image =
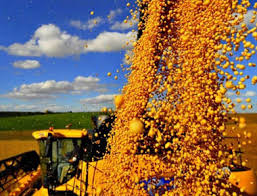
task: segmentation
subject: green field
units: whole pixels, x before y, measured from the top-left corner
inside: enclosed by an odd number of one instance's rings
[[[91,117],[93,116],[103,114],[100,112],[83,112],[79,113],[62,113],[50,114],[32,115],[18,116],[4,117],[0,117],[0,131],[22,131],[27,130],[25,131],[34,130],[32,131],[38,130],[47,129],[52,126],[57,129],[61,129],[66,127],[65,126],[71,123],[72,124],[71,128],[76,129],[81,129],[85,128],[88,129],[92,128]]]
[[[71,123],[72,125],[71,129],[72,128],[77,129],[81,129],[85,128],[87,129],[91,129],[92,127],[91,117],[93,116],[103,114],[100,112],[82,112],[78,113],[62,113],[46,114],[32,115],[22,114],[18,113],[17,116],[13,116],[13,114],[11,114],[11,116],[0,117],[0,131],[24,131],[48,129],[51,125],[52,126],[57,129],[61,129],[66,127],[65,126]],[[243,116],[247,119],[247,123],[251,124],[253,123],[257,123],[257,114],[239,114],[236,116]]]

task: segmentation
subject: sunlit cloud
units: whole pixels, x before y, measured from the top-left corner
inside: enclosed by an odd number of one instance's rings
[[[2,97],[17,99],[23,100],[44,99],[52,99],[57,98],[58,93],[59,94],[80,94],[84,92],[91,92],[89,93],[96,92],[102,93],[108,91],[107,85],[103,84],[100,84],[100,78],[90,76],[88,77],[79,76],[75,78],[73,82],[66,81],[62,81],[48,80],[43,82],[28,84],[23,84],[19,87],[14,89],[10,92],[6,94],[0,95]]]
[[[138,20],[131,19],[129,20],[125,23],[124,21],[122,22],[116,21],[111,27],[112,30],[125,30],[133,28],[138,24]]]
[[[98,26],[102,23],[103,23],[103,19],[100,17],[96,17],[94,18],[89,20],[85,22],[78,20],[71,20],[70,23],[71,26],[77,28],[77,29],[86,30],[90,30]]]
[[[24,44],[20,43],[16,43],[12,44],[8,47],[0,46],[0,50],[5,50],[9,55],[24,56],[38,56],[59,57],[63,57],[70,56],[79,55],[90,52],[108,52],[125,50],[133,48],[131,42],[125,44],[130,40],[135,40],[136,35],[132,32],[125,33],[113,32],[103,32],[98,35],[95,39],[88,40],[84,40],[76,36],[71,35],[64,31],[61,31],[60,28],[53,24],[49,24],[47,25],[43,25],[37,29],[31,39]]]
[[[79,101],[84,104],[109,104],[113,103],[114,97],[117,94],[101,94],[101,95],[94,97],[82,99]]]
[[[26,69],[32,69],[39,68],[40,66],[40,62],[36,60],[25,60],[23,61],[17,61],[13,62],[13,66],[17,68]]]

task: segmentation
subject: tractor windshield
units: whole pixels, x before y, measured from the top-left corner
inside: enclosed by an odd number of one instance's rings
[[[43,180],[43,183],[45,187],[53,186],[57,186],[66,182],[72,178],[76,174],[76,170],[81,153],[80,154],[81,144],[81,139],[73,138],[49,138],[47,139],[39,140],[39,148],[40,152],[41,168]]]

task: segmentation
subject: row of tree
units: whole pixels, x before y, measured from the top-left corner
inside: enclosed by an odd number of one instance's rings
[[[27,112],[11,111],[0,111],[0,117],[9,117],[22,116],[37,115],[52,114],[59,113],[61,112],[56,112],[48,110],[44,111],[46,112]],[[72,113],[72,111],[67,112],[70,113]]]

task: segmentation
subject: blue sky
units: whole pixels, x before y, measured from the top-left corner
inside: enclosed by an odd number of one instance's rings
[[[2,84],[0,90],[0,110],[39,110],[50,109],[60,111],[72,110],[74,111],[97,110],[105,105],[111,107],[113,95],[118,93],[126,81],[120,66],[123,62],[125,51],[132,47],[125,45],[126,41],[133,37],[131,31],[136,25],[134,20],[132,26],[121,22],[129,15],[129,11],[133,6],[127,9],[126,5],[128,1],[108,0],[89,1],[85,0],[48,0],[44,1],[34,0],[29,1],[25,0],[16,0],[12,1],[2,0],[0,4],[0,69],[1,73],[0,82]],[[107,72],[112,72],[112,76],[108,77]],[[118,76],[118,80],[113,79],[116,74]],[[94,15],[89,14],[94,10]],[[120,73],[115,73],[118,68]],[[88,44],[88,48],[84,47]]]
[[[124,62],[124,55],[128,49],[131,49],[131,42],[127,46],[125,42],[131,40],[135,34],[131,31],[136,28],[136,21],[130,19],[126,25],[123,21],[129,15],[129,10],[134,6],[132,0],[125,1],[117,0],[24,0],[0,0],[0,77],[0,111],[43,111],[47,109],[55,111],[86,111],[99,110],[102,106],[113,107],[112,101],[114,95],[119,93],[119,91],[126,82],[126,78],[121,70],[121,66]],[[256,111],[256,87],[249,85],[243,93],[242,98],[247,92],[250,93]],[[251,76],[257,75],[256,68],[251,68],[245,72]],[[256,63],[257,59],[255,54],[251,61]],[[125,6],[129,1],[132,5],[129,8]],[[252,43],[256,44],[255,39],[249,38]],[[107,72],[112,72],[112,76],[108,77]],[[113,79],[116,74],[118,76],[118,80]],[[89,14],[94,10],[94,15]],[[119,69],[119,74],[115,71]],[[235,96],[231,94],[233,100]]]

